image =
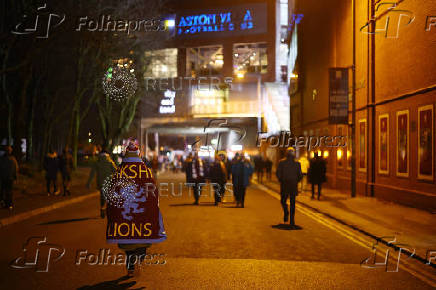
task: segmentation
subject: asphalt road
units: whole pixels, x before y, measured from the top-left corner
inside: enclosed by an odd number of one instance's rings
[[[292,230],[277,227],[282,221],[282,211],[278,200],[252,185],[247,192],[245,209],[235,208],[231,197],[226,197],[225,202],[217,207],[213,205],[213,197],[208,193],[201,197],[199,206],[192,205],[193,199],[185,187],[181,195],[178,188],[179,182],[183,183],[183,175],[168,175],[160,177],[160,182],[175,182],[175,194],[161,192],[160,204],[168,237],[167,241],[151,247],[148,253],[159,254],[159,265],[145,265],[139,277],[125,278],[126,271],[123,265],[90,265],[82,261],[80,265],[76,265],[77,253],[82,250],[95,254],[105,247],[113,253],[121,253],[118,247],[105,242],[105,220],[99,218],[99,202],[97,198],[52,211],[0,229],[1,244],[0,261],[0,289],[217,289],[433,289],[428,285],[406,271],[386,272],[383,268],[369,269],[360,266],[360,262],[371,254],[368,250],[313,219],[297,211],[296,222],[302,229]],[[34,268],[24,269],[12,269],[8,264],[22,254],[22,247],[26,240],[34,236],[46,237],[48,243],[65,248],[65,255],[57,261],[52,261],[47,272],[36,272]]]

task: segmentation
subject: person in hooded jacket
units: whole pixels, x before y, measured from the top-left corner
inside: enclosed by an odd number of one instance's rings
[[[119,248],[125,251],[126,257],[126,264],[128,275],[133,275],[134,271],[138,270],[144,261],[146,255],[147,249],[153,244],[162,242],[166,240],[166,234],[161,213],[159,209],[159,194],[152,170],[146,166],[140,157],[139,146],[136,141],[130,140],[121,164],[114,175],[113,173],[110,185],[104,188],[107,199],[107,222],[106,239],[108,243],[117,243]]]

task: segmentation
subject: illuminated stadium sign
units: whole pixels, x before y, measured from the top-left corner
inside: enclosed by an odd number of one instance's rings
[[[232,7],[228,9],[211,9],[204,11],[186,13],[177,16],[176,23],[176,36],[180,37],[189,36],[204,36],[220,34],[231,35],[253,33],[264,33],[267,31],[266,12],[267,8],[265,3],[260,3],[248,5]]]
[[[176,93],[177,92],[168,90],[164,92],[164,97],[161,101],[161,104],[159,108],[159,113],[164,114],[170,114],[175,113],[175,103],[174,101]]]

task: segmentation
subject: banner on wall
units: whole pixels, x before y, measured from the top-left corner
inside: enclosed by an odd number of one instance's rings
[[[418,178],[420,179],[433,180],[434,176],[434,146],[433,142],[434,138],[433,117],[433,105],[429,105],[418,108],[418,128],[419,134],[418,147]]]
[[[388,114],[384,114],[379,116],[379,173],[382,174],[388,174],[389,172],[389,116]]]
[[[409,161],[408,163],[409,155],[409,110],[397,112],[397,176],[408,177],[409,175]]]
[[[348,124],[348,111],[349,89],[349,83],[348,68],[329,68],[329,124]]]

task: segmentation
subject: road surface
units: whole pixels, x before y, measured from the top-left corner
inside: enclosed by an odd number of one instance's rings
[[[245,208],[235,208],[231,197],[226,197],[224,203],[217,207],[213,205],[213,196],[208,193],[201,197],[199,206],[192,205],[193,199],[184,185],[184,175],[165,174],[159,178],[160,182],[174,182],[176,193],[161,192],[160,204],[168,237],[167,241],[151,247],[148,253],[159,255],[159,265],[145,265],[139,277],[127,278],[124,265],[90,265],[82,260],[80,265],[76,265],[80,251],[98,255],[101,249],[108,249],[113,253],[121,253],[117,246],[106,244],[105,239],[106,220],[99,218],[99,200],[94,198],[40,215],[0,229],[2,248],[0,255],[1,274],[0,289],[236,289],[432,289],[431,286],[405,271],[387,272],[383,268],[371,269],[361,267],[360,262],[370,256],[370,251],[313,218],[296,211],[296,223],[302,229],[292,230],[282,227],[282,210],[278,200],[255,185],[251,186],[247,191]],[[38,236],[47,238],[47,242],[65,250],[64,256],[60,260],[50,262],[48,272],[36,272],[34,266],[27,269],[12,269],[9,264],[16,258],[23,255],[22,248],[27,239]],[[184,189],[180,194],[178,187],[181,182]]]

